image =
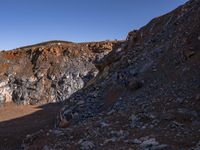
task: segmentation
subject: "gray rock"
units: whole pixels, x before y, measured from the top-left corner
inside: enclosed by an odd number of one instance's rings
[[[141,144],[142,142],[142,141],[138,139],[134,139],[130,141],[132,144]]]
[[[91,141],[85,141],[81,142],[81,150],[89,150],[94,148],[95,146],[93,142]]]
[[[142,123],[140,122],[140,118],[137,116],[133,114],[134,115],[131,115],[129,119],[131,121],[130,125],[132,129],[133,128],[140,127]]]
[[[156,146],[160,144],[154,139],[156,138],[151,138],[149,139],[148,139],[142,142],[140,145],[142,148],[146,148]]]
[[[5,103],[6,99],[4,95],[0,94],[0,105]]]
[[[44,150],[55,150],[50,147],[46,145],[41,149]]]

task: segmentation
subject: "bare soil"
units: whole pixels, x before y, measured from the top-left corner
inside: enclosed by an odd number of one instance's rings
[[[56,104],[36,105],[32,106],[28,105],[27,106],[17,105],[13,103],[6,103],[4,107],[0,107],[0,149],[2,150],[6,149],[7,150],[15,149],[20,149],[20,144],[25,137],[29,134],[31,134],[40,130],[47,130],[53,127],[56,116],[61,106],[60,104]]]

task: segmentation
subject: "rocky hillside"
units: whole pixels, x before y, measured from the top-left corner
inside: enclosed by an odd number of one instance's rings
[[[200,0],[190,0],[186,4],[163,16],[156,18],[139,30],[135,30],[129,33],[126,41],[121,45],[95,64],[99,71],[96,77],[86,86],[72,95],[65,101],[65,105],[61,111],[56,123],[56,129],[46,132],[42,131],[26,138],[22,146],[26,149],[32,150],[37,149],[57,149],[118,149],[137,150],[141,149],[148,150],[195,150],[200,149],[200,60]]]
[[[19,104],[32,104],[50,102],[58,102],[63,101],[68,98],[75,92],[85,86],[89,81],[95,77],[98,71],[94,64],[99,62],[106,55],[119,46],[123,42],[113,41],[96,42],[86,43],[81,43],[79,44],[70,42],[58,41],[49,41],[51,42],[46,42],[35,45],[28,46],[9,51],[4,51],[0,52],[0,105],[6,102],[13,101]]]

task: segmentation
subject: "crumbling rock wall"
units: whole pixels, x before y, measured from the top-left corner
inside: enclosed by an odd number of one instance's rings
[[[74,43],[58,41],[52,41],[39,44],[16,49],[11,51],[4,51],[0,52],[0,102],[2,103],[10,101],[13,101],[20,104],[34,104],[40,102],[56,102],[63,101],[75,92],[82,88],[89,81],[96,76],[99,70],[95,67],[94,62],[98,62],[106,55],[112,51],[115,46],[118,42],[116,41],[95,42],[87,43],[82,43],[78,44]]]

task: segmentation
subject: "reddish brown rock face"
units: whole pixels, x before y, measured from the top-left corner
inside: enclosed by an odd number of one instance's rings
[[[11,100],[17,103],[28,104],[34,104],[40,102],[54,102],[63,101],[76,91],[82,88],[90,80],[95,77],[98,72],[94,64],[95,61],[99,61],[106,55],[112,51],[117,42],[115,41],[96,42],[90,43],[81,43],[79,44],[67,42],[52,41],[31,46],[29,46],[10,51],[5,51],[0,53],[0,82],[4,82],[6,80],[7,84],[0,88],[5,90],[1,94],[3,98],[2,102]]]

